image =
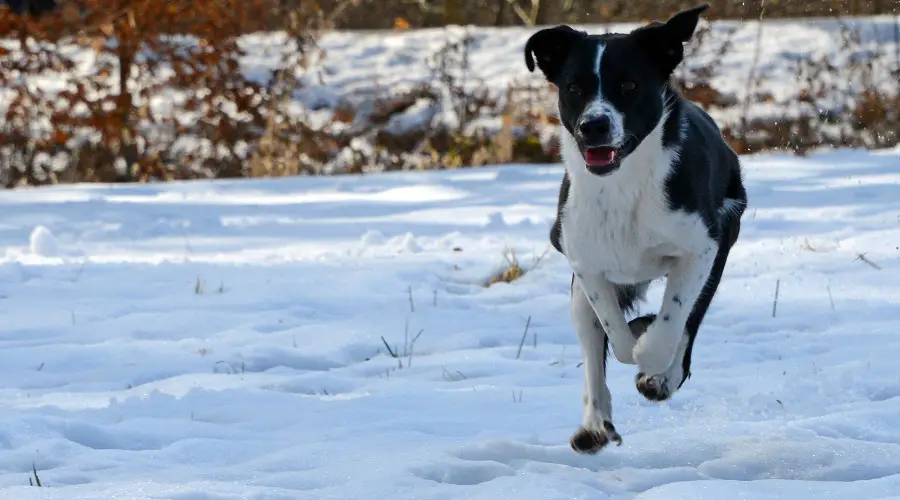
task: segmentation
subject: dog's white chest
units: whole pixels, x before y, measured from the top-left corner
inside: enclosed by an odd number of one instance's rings
[[[562,244],[571,267],[577,273],[585,275],[600,275],[612,282],[622,284],[632,284],[659,278],[666,275],[675,257],[683,255],[684,251],[674,234],[681,225],[678,215],[666,209],[661,200],[638,196],[629,200],[625,197],[592,198],[573,191],[568,201],[562,223]]]

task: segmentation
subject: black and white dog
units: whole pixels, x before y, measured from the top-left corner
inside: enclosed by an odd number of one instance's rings
[[[573,271],[571,315],[584,357],[585,381],[582,427],[571,438],[571,447],[578,452],[595,453],[611,441],[622,444],[612,420],[611,396],[606,383],[606,360],[609,346],[620,363],[637,364],[636,389],[650,401],[665,401],[690,377],[691,352],[697,332],[719,284],[730,249],[737,240],[747,200],[738,156],[726,143],[718,126],[703,110],[680,95],[670,84],[671,74],[682,61],[684,50],[708,4],[674,14],[667,22],[653,22],[626,34],[589,35],[564,25],[537,31],[525,44],[525,60],[530,72],[537,66],[558,89],[559,117],[562,123],[561,147],[565,170],[559,195],[557,218],[549,236],[554,247],[566,257]],[[626,317],[644,297],[651,281],[665,276],[667,283],[659,312],[626,321]]]

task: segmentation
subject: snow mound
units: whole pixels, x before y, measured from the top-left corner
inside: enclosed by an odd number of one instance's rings
[[[29,240],[29,248],[32,255],[44,257],[57,257],[60,252],[58,241],[52,232],[46,226],[39,225],[31,232]]]

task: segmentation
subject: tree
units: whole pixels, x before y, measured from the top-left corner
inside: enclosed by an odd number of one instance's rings
[[[58,5],[56,0],[4,0],[1,4],[6,4],[13,13],[20,14],[29,14],[33,16],[37,16],[55,9]]]
[[[34,20],[11,12],[0,12],[0,36],[19,39],[19,52],[2,54],[5,84],[13,86],[18,97],[7,109],[7,115],[26,121],[23,113],[39,109],[48,116],[51,130],[40,137],[42,149],[66,145],[72,152],[70,158],[79,177],[124,181],[165,175],[160,164],[187,161],[190,167],[207,169],[208,176],[239,176],[247,150],[261,133],[265,121],[258,110],[266,95],[261,84],[246,79],[239,62],[242,52],[236,40],[266,0],[167,0],[67,0],[61,7]],[[28,86],[26,76],[46,72],[55,69],[65,80],[64,89],[55,95],[46,95]],[[77,47],[83,53],[92,53],[96,60],[86,75],[73,75],[74,60],[63,56],[65,47]],[[157,113],[152,101],[165,93],[185,114]]]

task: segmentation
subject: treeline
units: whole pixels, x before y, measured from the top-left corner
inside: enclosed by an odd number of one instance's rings
[[[625,21],[640,21],[663,18],[678,10],[694,6],[704,1],[712,6],[704,17],[711,19],[756,19],[760,18],[823,17],[850,16],[897,13],[900,9],[897,0],[818,0],[812,1],[790,0],[643,0],[424,0],[420,1],[376,1],[369,3],[358,2],[347,9],[337,26],[344,29],[388,29],[398,18],[413,27],[434,27],[452,24],[487,26],[504,26],[530,24],[541,25],[564,23],[583,24]],[[321,2],[326,10],[333,4],[340,4],[342,0],[329,0]]]
[[[57,7],[33,16],[28,4],[20,6],[21,15],[10,9],[0,9],[0,86],[4,98],[0,103],[0,183],[6,187],[64,182],[117,181],[203,177],[244,177],[262,139],[276,122],[296,131],[304,127],[281,112],[286,92],[290,92],[290,77],[251,80],[241,67],[242,50],[238,42],[241,34],[263,19],[279,19],[279,27],[287,33],[286,43],[294,45],[280,65],[285,75],[294,75],[302,64],[321,10],[306,7],[306,0],[62,0]],[[48,93],[47,80],[58,90]],[[158,103],[166,103],[167,111],[161,111]]]
[[[490,87],[472,78],[473,33],[459,33],[426,58],[431,77],[411,89],[380,89],[368,97],[335,95],[307,110],[297,98],[298,93],[326,90],[316,69],[327,56],[315,42],[331,28],[376,27],[362,24],[363,18],[397,29],[451,22],[484,24],[491,18],[475,19],[479,12],[518,16],[511,24],[560,22],[591,1],[561,0],[551,12],[532,0],[399,2],[363,0],[57,0],[58,6],[39,13],[29,1],[19,5],[19,13],[0,7],[0,187],[77,182],[126,182],[201,178],[317,175],[460,167],[510,163],[545,163],[558,160],[557,121],[547,104],[553,101],[553,91],[539,78],[511,82],[503,88]],[[778,97],[757,89],[765,73],[749,81],[745,101],[714,87],[712,80],[732,49],[733,26],[718,34],[726,38],[712,42],[710,26],[704,26],[691,41],[690,53],[707,46],[716,55],[707,65],[676,75],[677,84],[688,97],[708,109],[737,116],[722,128],[727,139],[741,154],[767,150],[788,150],[802,153],[819,146],[892,147],[900,142],[900,87],[879,85],[885,72],[900,80],[900,52],[870,51],[862,41],[860,28],[844,28],[836,65],[830,58],[796,60],[796,93]],[[646,17],[663,17],[689,3],[663,0],[632,2],[595,2],[593,9],[619,9],[604,19],[625,19],[641,5],[647,5]],[[278,47],[278,60],[249,68],[243,43],[255,40]],[[766,17],[779,7],[801,8],[786,1],[766,0]],[[850,6],[851,2],[802,3],[802,13],[830,4]],[[886,7],[874,1],[851,3],[856,10]],[[728,9],[747,8],[745,3],[711,1]],[[771,116],[750,116],[758,105],[774,111]],[[892,40],[900,48],[900,20],[895,20]],[[262,37],[246,33],[278,30]]]
[[[302,10],[305,15],[326,23],[335,28],[351,30],[438,27],[450,24],[485,26],[539,25],[563,23],[582,24],[627,21],[641,21],[666,17],[674,11],[696,5],[701,0],[338,0],[267,0],[251,2],[258,8],[255,15],[241,23],[242,31],[265,31],[282,29],[286,20],[279,13],[285,9]],[[704,17],[711,19],[736,19],[826,17],[896,14],[900,11],[900,3],[896,0],[819,0],[811,1],[789,0],[704,0],[713,7]],[[4,0],[13,11],[38,14],[82,2],[82,0]],[[201,6],[209,2],[197,1]]]

